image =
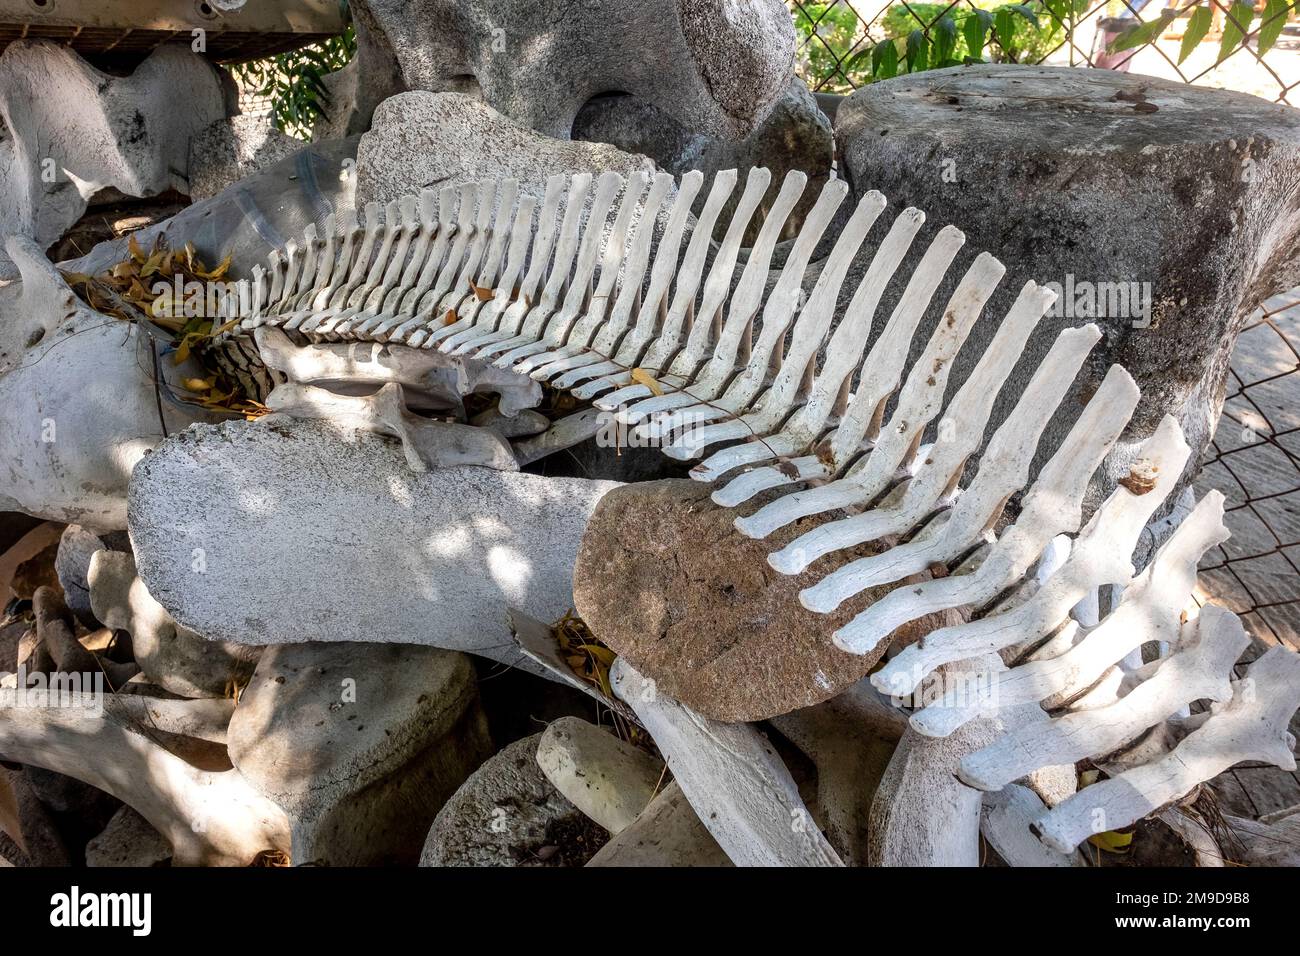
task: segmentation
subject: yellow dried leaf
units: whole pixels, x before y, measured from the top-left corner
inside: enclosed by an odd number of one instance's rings
[[[1106,852],[1121,855],[1128,852],[1133,839],[1133,833],[1124,833],[1116,831],[1107,831],[1090,836],[1088,842]]]
[[[195,377],[188,377],[181,380],[182,387],[192,392],[200,393],[209,391],[215,382],[215,378],[206,379]]]
[[[578,650],[584,651],[590,654],[607,667],[612,666],[616,658],[616,654],[609,648],[598,645],[585,643],[578,646]]]
[[[202,279],[211,280],[217,280],[223,278],[227,271],[231,263],[231,256],[229,253],[218,266],[211,270],[206,272],[198,268],[195,269],[195,274]]]
[[[143,263],[146,258],[145,254],[139,244],[136,235],[133,234],[128,237],[128,250],[132,258],[138,263]]]
[[[662,396],[664,393],[662,386],[658,383],[657,379],[646,370],[641,368],[633,368],[630,373],[633,382],[646,386],[656,396]]]
[[[164,257],[163,253],[157,251],[150,255],[141,268],[140,273],[141,277],[147,277],[157,272],[162,262]]]

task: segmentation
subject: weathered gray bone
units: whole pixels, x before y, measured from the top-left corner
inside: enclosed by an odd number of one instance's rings
[[[11,465],[0,474],[0,505],[31,514],[105,531],[126,529],[126,487],[133,466],[165,437],[193,421],[213,418],[195,406],[179,407],[161,400],[154,387],[153,342],[143,330],[84,306],[34,241],[22,236],[10,236],[4,246],[21,271],[22,281],[0,287],[0,456]],[[199,371],[193,360],[178,366],[167,360],[158,369],[171,387]]]
[[[737,866],[840,866],[844,865],[814,822],[783,762],[751,724],[726,724],[700,716],[662,694],[620,656],[609,675],[616,695],[634,709],[666,756],[678,784],[720,846]]]
[[[357,26],[360,70],[346,78],[354,87],[357,115],[349,132],[363,131],[375,104],[403,90],[458,91],[473,94],[520,123],[549,136],[568,139],[579,111],[588,100],[603,93],[631,93],[655,104],[693,130],[739,139],[749,134],[767,116],[792,73],[796,40],[788,9],[776,0],[737,3],[721,0],[609,0],[594,5],[512,0],[356,0],[351,9]]]
[[[617,483],[542,476],[477,467],[457,467],[413,474],[396,442],[322,422],[292,421],[195,427],[166,441],[137,469],[131,485],[130,522],[140,576],[151,595],[171,613],[179,625],[211,639],[246,644],[296,643],[308,640],[413,643],[471,652],[544,673],[519,653],[508,628],[509,607],[544,621],[555,621],[571,606],[573,565],[583,529],[598,499]]]
[[[0,138],[0,178],[6,185],[0,196],[0,235],[17,234],[33,238],[42,250],[54,243],[81,217],[93,195],[109,187],[133,197],[155,196],[169,189],[185,190],[190,138],[226,115],[227,105],[219,70],[182,44],[160,46],[128,76],[116,76],[100,71],[68,47],[51,41],[24,39],[8,44],[0,57],[0,108],[6,135]],[[10,267],[0,254],[0,272]],[[186,109],[175,109],[177,100],[186,102]]]

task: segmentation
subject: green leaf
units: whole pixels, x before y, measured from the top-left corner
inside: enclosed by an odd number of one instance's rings
[[[927,69],[929,42],[923,30],[917,28],[909,34],[906,44],[906,63],[908,72],[918,72]]]
[[[978,58],[984,46],[986,33],[993,18],[986,11],[977,9],[974,14],[965,18],[962,24],[962,29],[969,55]]]
[[[1235,0],[1225,18],[1221,43],[1218,57],[1215,63],[1221,62],[1234,51],[1249,31],[1250,24],[1254,17],[1253,4],[1247,0]]]
[[[1039,25],[1037,12],[1025,4],[1008,4],[1004,9],[1008,9],[1014,13],[1021,16],[1030,22],[1033,26],[1038,27]]]
[[[1015,29],[1015,24],[1013,14],[1009,7],[1004,6],[996,11],[993,16],[993,27],[999,43],[1009,56],[1012,52]]]
[[[873,50],[873,75],[879,79],[888,79],[897,75],[898,63],[898,53],[896,45],[892,39],[885,39]]]
[[[944,15],[938,20],[933,29],[934,54],[933,58],[936,65],[950,60],[956,47],[957,29],[955,21],[950,15]]]
[[[1210,6],[1200,6],[1195,10],[1190,19],[1183,37],[1177,64],[1183,63],[1207,34],[1212,24],[1212,14]]]
[[[1279,37],[1286,23],[1291,4],[1286,0],[1269,0],[1264,12],[1257,40],[1258,47],[1257,52],[1261,57],[1271,48]]]
[[[1157,19],[1144,22],[1135,28],[1120,35],[1107,47],[1106,53],[1114,53],[1146,45],[1161,35],[1176,16],[1176,12],[1166,8]]]

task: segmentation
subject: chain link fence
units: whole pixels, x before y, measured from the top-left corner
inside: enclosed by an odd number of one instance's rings
[[[799,71],[815,92],[846,93],[888,76],[976,60],[1117,69],[1254,94],[1290,106],[1300,105],[1300,27],[1297,0],[1223,3],[1212,0],[1163,9],[1142,0],[1039,0],[1014,5],[997,0],[957,0],[926,4],[917,0],[789,0],[799,37]],[[1300,289],[1266,304],[1245,326],[1233,355],[1223,415],[1197,481],[1197,495],[1216,487],[1227,495],[1227,522],[1233,537],[1205,557],[1197,599],[1214,601],[1240,613],[1261,644],[1282,643],[1300,649]]]
[[[1296,24],[1298,0],[1194,0],[1182,6],[1159,7],[1149,0],[1034,0],[1010,4],[1000,0],[831,0],[827,2],[789,0],[799,38],[799,72],[815,92],[847,93],[878,78],[973,60],[1119,69],[1193,83],[1239,90],[1296,107],[1300,88],[1300,26]]]

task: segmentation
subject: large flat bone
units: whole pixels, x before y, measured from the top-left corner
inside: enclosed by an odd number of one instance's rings
[[[784,764],[758,731],[750,724],[727,724],[705,718],[662,694],[621,657],[610,671],[615,694],[635,710],[666,757],[676,780],[701,819],[728,856],[737,866],[840,866],[844,865],[816,826]]]
[[[1295,739],[1288,731],[1288,724],[1300,704],[1300,655],[1276,645],[1249,666],[1245,678],[1237,683],[1232,699],[1162,758],[1086,788],[1049,812],[1035,826],[1043,843],[1061,852],[1068,852],[1094,833],[1125,827],[1187,794],[1192,788],[1240,762],[1254,759],[1292,771],[1296,769]]]
[[[130,522],[140,575],[152,596],[184,626],[208,638],[247,644],[295,643],[305,640],[414,643],[467,651],[543,672],[521,656],[510,635],[507,608],[517,607],[538,620],[556,621],[572,604],[572,570],[582,532],[598,500],[617,483],[540,476],[467,467],[412,474],[396,444],[369,433],[341,430],[325,422],[292,421],[273,425],[235,424],[186,431],[165,442],[135,473],[131,488]]]
[[[508,443],[494,430],[456,423],[431,420],[409,411],[400,384],[390,383],[367,396],[344,396],[322,388],[289,382],[276,386],[267,400],[267,408],[295,418],[328,420],[348,429],[363,430],[399,439],[409,468],[416,472],[470,465],[506,471],[518,471],[518,463]]]

